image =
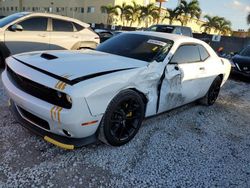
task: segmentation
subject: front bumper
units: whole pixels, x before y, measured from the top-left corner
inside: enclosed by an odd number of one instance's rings
[[[74,104],[71,109],[56,108],[51,104],[26,93],[16,87],[12,82],[8,75],[6,69],[2,74],[2,78],[3,84],[8,94],[12,100],[16,110],[12,111],[14,112],[24,127],[30,129],[37,134],[41,136],[46,140],[60,147],[71,149],[76,147],[80,147],[87,144],[93,142],[96,133],[100,122],[103,115],[97,116],[92,116],[89,111],[88,107],[84,98],[74,98]],[[17,110],[20,108],[32,115],[40,120],[44,120],[47,124],[47,128],[31,121],[27,123],[23,117],[19,118],[20,114]],[[87,126],[82,125],[87,122],[96,122],[92,124]],[[30,120],[28,117],[26,120]],[[70,145],[69,147],[66,145]]]
[[[61,148],[66,149],[72,149],[77,148],[96,142],[97,139],[97,135],[95,134],[91,136],[83,138],[71,138],[54,134],[38,127],[33,124],[25,119],[21,116],[19,111],[18,111],[16,106],[12,100],[10,100],[10,108],[15,118],[20,122],[22,126],[39,136],[41,136],[45,140]]]

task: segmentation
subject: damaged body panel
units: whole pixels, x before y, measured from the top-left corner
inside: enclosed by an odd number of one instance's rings
[[[52,134],[59,135],[63,137],[80,139],[80,145],[84,145],[82,138],[88,138],[94,135],[106,143],[113,145],[121,145],[132,139],[138,130],[143,118],[158,114],[207,96],[216,83],[220,88],[228,78],[231,67],[229,61],[220,59],[207,43],[192,38],[163,33],[147,32],[130,32],[116,36],[99,46],[96,51],[91,50],[77,51],[58,51],[38,52],[16,55],[7,59],[7,68],[2,74],[3,83],[16,109],[14,113],[18,113],[37,128],[42,129],[47,141],[52,140],[58,143],[57,137],[47,138]],[[115,135],[114,130],[124,132],[126,126],[127,133],[124,133],[124,138],[110,138]],[[43,92],[30,92],[31,88],[39,86],[43,86]],[[39,122],[33,122],[29,119],[31,116]],[[61,105],[63,102],[68,104],[66,109]],[[56,144],[63,146],[68,143],[66,141],[61,144]],[[115,128],[106,128],[113,125],[113,121]],[[42,97],[44,93],[52,93]],[[57,103],[51,103],[54,99]],[[119,132],[118,137],[123,135]],[[74,146],[79,146],[79,143]]]

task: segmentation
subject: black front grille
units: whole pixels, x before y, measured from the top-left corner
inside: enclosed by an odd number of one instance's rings
[[[48,122],[34,115],[29,112],[18,106],[19,107],[17,107],[22,116],[27,119],[39,126],[47,130],[51,130],[50,129]]]
[[[66,94],[50,88],[35,82],[23,77],[23,76],[17,74],[11,69],[7,66],[7,69],[8,75],[11,80],[16,87],[25,92],[31,95],[40,99],[48,102],[57,106],[63,107],[64,108],[69,109],[73,106],[72,105],[71,103],[67,101]]]

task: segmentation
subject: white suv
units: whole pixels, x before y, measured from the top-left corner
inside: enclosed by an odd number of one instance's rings
[[[90,29],[89,25],[78,20],[62,16],[44,13],[36,13],[23,12],[19,13],[16,13],[4,18],[0,19],[0,65],[3,60],[10,55],[24,52],[46,50],[58,50],[62,49],[75,50],[85,48],[94,48],[98,45],[100,41],[99,36]]]

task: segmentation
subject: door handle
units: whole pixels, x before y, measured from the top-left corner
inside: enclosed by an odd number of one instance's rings
[[[200,67],[199,70],[205,70],[205,67]]]

